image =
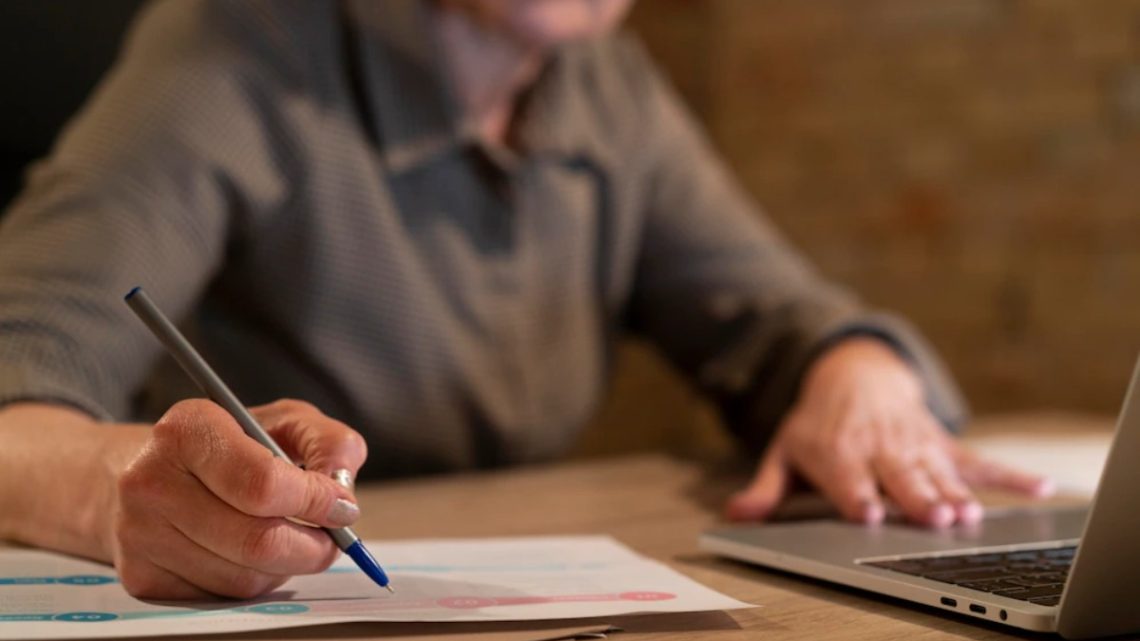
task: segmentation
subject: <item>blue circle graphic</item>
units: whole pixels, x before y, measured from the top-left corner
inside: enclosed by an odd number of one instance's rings
[[[291,603],[271,603],[252,606],[245,609],[250,612],[278,615],[296,614],[309,611],[309,606],[303,604]]]
[[[59,614],[52,617],[55,621],[76,622],[100,622],[113,620],[118,618],[118,614],[102,612],[69,612]]]
[[[73,575],[59,578],[58,582],[63,584],[78,585],[98,585],[116,582],[116,579],[112,577],[96,575]]]

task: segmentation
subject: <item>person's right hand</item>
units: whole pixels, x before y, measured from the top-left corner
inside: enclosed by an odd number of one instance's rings
[[[351,490],[332,480],[332,473],[346,468],[353,477],[366,458],[366,444],[359,434],[301,401],[280,401],[250,411],[290,457],[306,466],[305,471],[274,455],[247,435],[227,412],[208,400],[178,402],[156,424],[146,445],[119,476],[110,536],[113,561],[125,589],[135,597],[157,599],[198,599],[216,596],[249,599],[276,588],[293,575],[323,572],[340,553],[325,531],[293,522],[290,518],[328,527],[344,527],[356,521],[360,513]]]

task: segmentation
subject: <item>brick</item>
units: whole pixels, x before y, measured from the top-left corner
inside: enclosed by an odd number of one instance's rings
[[[874,303],[909,315],[943,351],[979,412],[1012,411],[1042,407],[1115,413],[1140,343],[1140,231],[1136,176],[1140,163],[1140,0],[954,0],[948,3],[907,0],[648,0],[638,4],[632,23],[692,103],[743,184],[774,220],[826,273],[853,286]],[[621,417],[666,427],[656,445],[675,451],[720,444],[709,409],[675,380],[656,371],[656,360],[636,358],[620,377],[615,402]],[[625,410],[645,398],[672,398],[664,413]],[[634,447],[637,437],[618,446]]]

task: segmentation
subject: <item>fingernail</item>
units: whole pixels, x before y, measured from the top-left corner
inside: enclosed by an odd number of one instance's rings
[[[340,485],[350,491],[354,489],[354,481],[352,472],[345,468],[340,468],[331,473],[332,478]]]
[[[347,526],[353,524],[359,519],[360,513],[359,507],[355,504],[347,500],[338,498],[331,507],[327,515],[328,521],[336,525],[343,526]]]
[[[862,521],[866,524],[877,524],[882,522],[885,517],[885,510],[882,504],[874,501],[864,501],[862,508]]]
[[[1047,498],[1054,495],[1056,491],[1056,484],[1051,478],[1045,478],[1040,481],[1034,489],[1033,495],[1038,498]]]
[[[955,516],[954,510],[949,504],[943,503],[938,503],[929,511],[929,520],[931,525],[935,527],[946,527],[953,523]]]
[[[980,522],[984,517],[984,508],[979,502],[967,502],[959,507],[959,520],[964,523],[969,524],[975,524]]]

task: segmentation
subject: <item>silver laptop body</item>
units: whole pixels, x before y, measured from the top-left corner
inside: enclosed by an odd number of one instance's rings
[[[992,513],[978,526],[931,530],[892,524],[870,527],[829,520],[733,527],[706,532],[700,539],[700,549],[727,557],[887,595],[1028,630],[1060,633],[1064,638],[1079,639],[1140,631],[1140,512],[1140,368],[1138,364],[1119,418],[1113,444],[1093,502],[1088,509],[1030,509]],[[1033,563],[1044,562],[1036,576],[1048,582],[1050,558],[1068,565],[1059,596],[1016,598],[965,586],[993,586],[987,581],[964,581],[960,578],[986,577],[986,559],[1001,559],[990,564],[1002,567],[1036,567]],[[978,570],[971,576],[965,562],[977,563]],[[1008,594],[1035,594],[1020,590],[1004,590]],[[1028,559],[1023,563],[1010,563],[1010,559]],[[953,570],[938,571],[938,563]]]

